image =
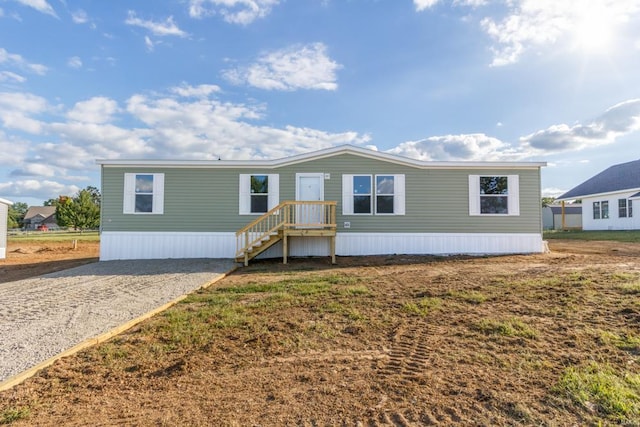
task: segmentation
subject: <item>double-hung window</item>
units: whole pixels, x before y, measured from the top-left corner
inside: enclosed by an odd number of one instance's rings
[[[353,178],[353,214],[372,214],[372,177],[369,175],[355,175]]]
[[[264,214],[274,207],[279,203],[279,174],[241,174],[239,177],[239,214]]]
[[[124,189],[123,214],[163,214],[164,206],[164,174],[158,173],[125,173],[124,178]]]
[[[503,176],[495,175],[469,175],[469,215],[493,215],[516,216],[520,214],[519,201],[519,175],[507,175]]]
[[[269,179],[268,175],[251,175],[250,192],[250,197],[251,213],[266,213],[268,210],[268,183]]]
[[[593,219],[608,219],[609,217],[609,202],[607,201],[595,201],[597,202],[593,202]]]
[[[376,175],[376,197],[375,204],[376,214],[394,214],[395,177],[392,175]]]
[[[342,207],[344,215],[405,215],[405,203],[404,190],[405,176],[385,174],[377,175],[353,175],[343,174],[343,202]]]
[[[619,218],[631,218],[632,216],[632,200],[630,199],[618,199],[618,202]]]

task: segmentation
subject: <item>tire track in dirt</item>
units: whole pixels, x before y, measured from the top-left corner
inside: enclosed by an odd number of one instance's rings
[[[437,326],[429,324],[423,320],[413,320],[411,324],[403,323],[397,327],[392,336],[392,345],[385,364],[381,366],[374,364],[373,369],[377,374],[380,381],[385,388],[394,389],[401,387],[411,388],[416,385],[423,387],[430,382],[428,372],[430,363],[434,358],[431,339],[436,333]],[[444,411],[433,411],[425,407],[417,408],[403,413],[398,411],[389,411],[384,409],[387,397],[383,396],[380,404],[374,409],[378,415],[366,421],[363,425],[374,427],[379,426],[394,426],[399,427],[425,425],[449,425],[463,421],[462,417],[455,408],[448,408]],[[401,406],[409,400],[406,398],[395,398],[395,403]]]

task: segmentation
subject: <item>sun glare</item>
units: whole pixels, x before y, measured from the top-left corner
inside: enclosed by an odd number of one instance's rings
[[[575,47],[586,53],[602,53],[606,52],[611,48],[615,24],[614,19],[604,6],[595,2],[585,2],[584,8],[578,12],[573,29]]]

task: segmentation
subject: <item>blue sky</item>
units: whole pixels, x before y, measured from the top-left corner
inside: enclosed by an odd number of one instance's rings
[[[0,197],[39,205],[48,198],[72,194],[89,185],[100,186],[97,158],[272,159],[347,143],[425,160],[450,161],[546,161],[542,181],[544,195],[558,195],[611,165],[640,158],[640,0],[164,0],[148,1],[0,0]]]

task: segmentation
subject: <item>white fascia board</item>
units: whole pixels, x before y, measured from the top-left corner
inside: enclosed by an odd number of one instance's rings
[[[571,198],[559,199],[555,199],[554,203],[555,202],[560,201],[566,201],[583,199],[588,198],[598,198],[614,196],[620,194],[625,193],[629,193],[640,192],[640,188],[631,188],[627,189],[624,189],[607,192],[590,194],[586,194],[577,196],[572,196]]]
[[[9,206],[13,205],[13,202],[10,201],[2,198],[0,198],[0,203],[5,204]]]
[[[417,160],[391,154],[348,145],[344,145],[274,160],[143,160],[97,159],[96,163],[105,167],[142,167],[203,168],[272,168],[281,167],[303,162],[331,157],[341,154],[352,154],[372,159],[385,161],[402,165],[424,169],[534,169],[546,166],[546,162],[434,162]]]

